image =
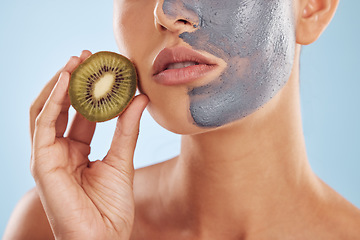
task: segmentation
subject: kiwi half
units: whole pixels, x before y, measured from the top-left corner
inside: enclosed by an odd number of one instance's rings
[[[129,59],[117,53],[102,51],[92,55],[81,64],[77,68],[71,75],[69,87],[69,93],[71,104],[74,109],[90,121],[97,122],[101,122],[109,120],[117,116],[124,111],[135,95],[137,84],[137,76],[135,67]]]

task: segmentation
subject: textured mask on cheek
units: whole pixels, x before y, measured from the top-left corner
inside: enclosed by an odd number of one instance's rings
[[[180,38],[197,50],[205,51],[224,60],[228,65],[219,78],[203,86],[189,89],[188,93],[190,100],[190,112],[195,124],[200,127],[217,127],[245,117],[257,110],[270,100],[285,84],[289,78],[292,68],[295,50],[295,30],[293,5],[291,0],[226,0],[222,1],[214,0],[164,0],[163,7],[164,13],[172,18],[176,17],[195,22],[194,26],[197,30],[191,33],[185,32],[181,34]]]

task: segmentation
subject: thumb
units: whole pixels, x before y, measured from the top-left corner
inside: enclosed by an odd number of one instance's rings
[[[133,158],[137,140],[138,137],[140,120],[142,113],[147,105],[149,100],[145,95],[141,94],[136,96],[129,106],[120,116],[117,121],[115,132],[113,138],[110,149],[107,155],[103,161],[108,164],[120,171],[132,172],[133,168]]]

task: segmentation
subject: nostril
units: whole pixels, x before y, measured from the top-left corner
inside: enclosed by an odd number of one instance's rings
[[[190,24],[190,22],[184,19],[178,19],[177,22],[182,23],[185,25],[188,24]]]
[[[186,31],[190,32],[196,30],[199,19],[197,13],[185,6],[181,3],[176,0],[163,0],[164,2],[162,5],[160,0],[155,7],[154,12],[155,22],[157,30],[163,32],[166,30],[172,32],[182,32]]]
[[[198,28],[198,24],[196,23],[194,23],[187,19],[180,19],[176,20],[177,25],[178,24],[182,24],[181,25],[190,27],[194,29]]]
[[[186,26],[194,26],[192,27],[196,28],[196,25],[194,25],[189,21],[185,19],[178,19],[175,21],[175,25],[181,26],[179,25]],[[159,25],[160,29],[158,30],[165,31],[169,29],[166,25],[164,25],[159,23]]]

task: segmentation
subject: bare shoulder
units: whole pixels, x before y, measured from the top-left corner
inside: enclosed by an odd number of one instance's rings
[[[360,240],[360,209],[359,209],[346,200],[344,200],[339,203],[339,205],[333,213],[333,217],[338,219],[338,226],[340,226],[339,230],[341,230],[343,239],[358,239]]]
[[[45,213],[38,194],[35,187],[28,192],[24,195],[17,205],[12,214],[10,218],[2,240],[6,240],[10,239],[12,240],[21,239],[21,240],[32,239],[45,240],[54,239],[52,232]]]
[[[355,206],[334,190],[329,188],[327,196],[328,201],[324,205],[322,217],[323,226],[325,227],[325,231],[330,234],[336,239],[353,240],[360,240],[360,209]],[[328,239],[333,239],[332,237]]]
[[[157,235],[155,238],[154,234],[158,235],[159,232],[153,230],[158,228],[157,223],[158,222],[156,218],[161,216],[161,204],[159,204],[159,194],[161,186],[160,181],[164,180],[175,162],[177,158],[174,158],[161,163],[135,170],[134,183],[135,213],[135,218],[132,237],[131,238],[132,240],[143,239],[159,239]]]

